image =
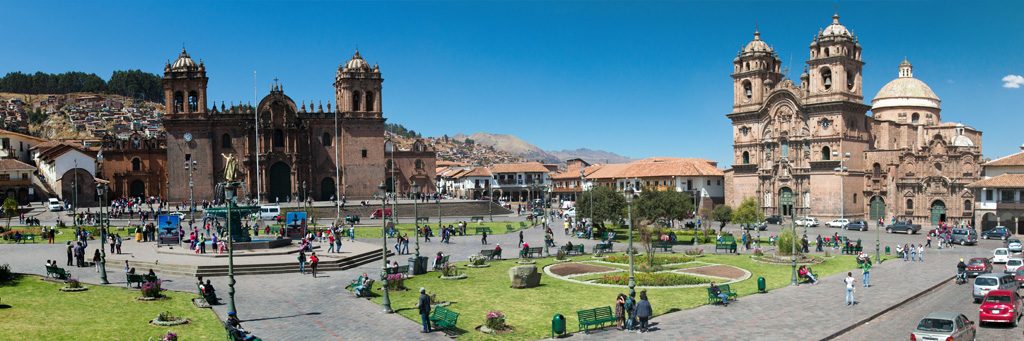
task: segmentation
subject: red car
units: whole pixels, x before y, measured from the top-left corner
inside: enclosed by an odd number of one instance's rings
[[[1021,299],[1016,291],[1006,290],[993,290],[986,294],[979,308],[979,323],[992,322],[1008,323],[1016,327],[1022,314],[1022,304]]]
[[[375,219],[383,217],[391,217],[392,215],[392,209],[388,208],[383,210],[381,209],[376,209],[372,212],[370,217],[371,219]]]
[[[977,277],[978,275],[990,273],[992,272],[992,266],[991,261],[987,258],[971,258],[967,264],[966,272],[969,277]]]

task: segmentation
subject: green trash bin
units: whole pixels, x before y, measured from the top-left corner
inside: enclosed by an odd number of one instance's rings
[[[757,280],[758,292],[761,293],[766,293],[766,281],[764,277],[763,276],[759,276]]]
[[[552,319],[551,332],[551,336],[553,339],[556,335],[561,336],[565,334],[566,330],[566,326],[565,317],[561,314],[555,314]]]
[[[890,251],[890,246],[886,246],[885,249],[885,253],[886,255],[890,255],[891,249]]]

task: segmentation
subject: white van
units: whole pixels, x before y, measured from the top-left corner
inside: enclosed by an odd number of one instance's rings
[[[63,205],[58,198],[49,198],[47,204],[49,211],[55,212],[64,210],[63,209]]]
[[[975,280],[973,287],[973,297],[975,303],[979,303],[984,296],[990,291],[997,290],[1004,290],[1017,291],[1020,285],[1015,279],[1014,274],[1002,274],[994,273],[992,274],[985,274],[978,276]]]
[[[996,248],[993,252],[992,263],[1005,263],[1009,260],[1010,256],[1010,252],[1009,252],[1008,248]]]
[[[281,214],[281,210],[280,206],[260,206],[260,210],[257,214],[259,219],[264,220],[273,220]]]

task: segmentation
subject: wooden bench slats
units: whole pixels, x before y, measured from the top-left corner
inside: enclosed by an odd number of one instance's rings
[[[445,330],[451,330],[455,328],[459,315],[459,313],[450,310],[444,307],[435,307],[430,316],[429,319],[435,326]]]
[[[610,306],[600,307],[591,309],[581,310],[577,312],[579,324],[578,331],[588,331],[590,326],[598,326],[598,328],[602,328],[605,323],[615,322],[616,319]]]

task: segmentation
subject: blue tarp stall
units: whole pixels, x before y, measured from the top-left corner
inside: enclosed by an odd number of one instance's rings
[[[180,217],[176,215],[158,215],[158,240],[159,244],[176,244],[180,243],[180,236],[179,232],[180,222]]]
[[[287,236],[296,239],[300,239],[306,235],[307,227],[307,212],[300,212],[295,211],[291,212],[287,212],[286,216],[285,225],[287,228]],[[294,237],[298,235],[298,238]]]

